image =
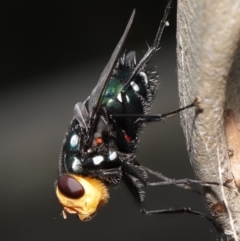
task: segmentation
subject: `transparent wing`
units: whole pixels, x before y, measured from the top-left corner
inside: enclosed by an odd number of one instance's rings
[[[98,111],[100,106],[107,86],[111,76],[114,68],[118,59],[124,43],[127,36],[135,15],[135,10],[134,10],[131,16],[124,32],[111,57],[100,76],[100,77],[96,86],[93,90],[88,101],[88,109],[91,114],[91,118],[94,118],[95,115]]]

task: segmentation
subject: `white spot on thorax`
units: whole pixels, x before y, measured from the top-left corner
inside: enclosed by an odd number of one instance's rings
[[[76,147],[77,146],[79,142],[79,138],[77,134],[75,134],[71,137],[70,142],[71,147]]]
[[[98,156],[96,156],[92,158],[93,162],[95,165],[99,165],[100,163],[104,161],[104,157],[100,155]]]
[[[109,153],[108,157],[110,161],[112,161],[116,159],[117,157],[117,153],[114,151],[109,151]]]
[[[72,167],[73,171],[76,171],[80,169],[81,163],[79,159],[75,157],[74,158],[74,162],[73,160]]]

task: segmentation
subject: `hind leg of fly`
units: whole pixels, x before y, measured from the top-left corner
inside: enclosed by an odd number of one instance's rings
[[[128,119],[135,118],[139,118],[139,120],[146,122],[150,122],[161,121],[167,118],[171,117],[180,112],[186,109],[193,108],[191,107],[196,107],[198,111],[202,111],[201,107],[199,103],[199,99],[197,98],[196,98],[193,103],[192,103],[188,105],[170,112],[163,114],[155,114],[151,115],[147,114],[127,114],[129,113],[123,114],[114,114],[113,117],[118,118],[130,118]]]
[[[131,133],[132,127],[134,125],[133,120],[137,118],[139,118],[143,120],[148,122],[155,121],[160,121],[166,118],[168,118],[186,109],[191,108],[195,106],[199,112],[200,111],[203,110],[202,109],[200,105],[200,101],[198,97],[194,100],[194,102],[186,106],[173,111],[169,112],[165,114],[154,115],[136,114],[129,114],[130,111],[127,103],[125,91],[122,91],[121,94],[123,107],[124,111],[127,114],[115,114],[111,117],[114,119],[119,117],[134,117],[132,118],[126,118],[125,120],[127,121],[129,129],[126,130],[126,133]],[[185,178],[186,179],[177,180],[168,178],[163,181],[159,182],[152,183],[146,182],[145,185],[149,187],[153,186],[172,185],[179,185],[186,188],[194,190],[188,185],[191,184],[199,184],[203,186],[220,185],[218,182],[205,181],[189,179]],[[115,125],[117,125],[117,122],[115,122]],[[126,140],[123,141],[127,142]],[[125,144],[128,145],[128,143]]]

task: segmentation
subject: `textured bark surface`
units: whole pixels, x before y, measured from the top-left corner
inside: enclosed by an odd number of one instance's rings
[[[199,114],[192,109],[185,111],[181,114],[181,124],[185,135],[191,163],[197,177],[202,180],[209,181],[216,181],[222,183],[228,182],[230,188],[219,187],[204,188],[204,193],[207,204],[217,222],[223,229],[229,240],[240,240],[240,197],[238,189],[240,186],[240,119],[239,115],[240,103],[240,49],[239,45],[240,35],[240,0],[178,0],[177,33],[178,74],[179,82],[180,104],[182,107],[192,102],[197,95],[200,99],[200,103],[203,111]]]

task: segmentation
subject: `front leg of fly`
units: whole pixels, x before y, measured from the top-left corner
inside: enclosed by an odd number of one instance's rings
[[[112,168],[110,169],[104,169],[88,171],[88,175],[92,177],[100,179],[105,181],[106,183],[111,184],[119,184],[122,180],[123,174],[121,168]]]

